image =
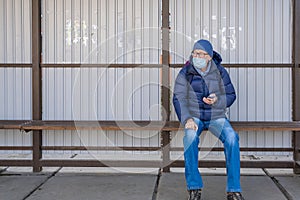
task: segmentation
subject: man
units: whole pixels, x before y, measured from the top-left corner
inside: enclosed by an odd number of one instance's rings
[[[227,200],[244,200],[241,194],[240,177],[240,160],[239,139],[238,134],[234,131],[226,117],[226,109],[232,105],[236,98],[235,90],[228,73],[221,64],[222,59],[220,55],[214,51],[211,43],[207,40],[201,39],[194,44],[193,50],[190,59],[180,71],[176,79],[174,90],[173,102],[177,116],[185,128],[185,134],[183,139],[184,147],[185,171],[186,182],[189,195],[189,200],[200,200],[203,186],[202,178],[198,169],[198,151],[199,137],[203,129],[207,129],[223,142],[226,161],[227,183]]]

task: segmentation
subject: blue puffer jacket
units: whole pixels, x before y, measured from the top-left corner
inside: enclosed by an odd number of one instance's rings
[[[198,118],[203,121],[207,121],[219,118],[226,117],[226,109],[232,105],[236,98],[235,90],[228,73],[225,68],[221,64],[222,58],[218,53],[214,51],[213,60],[212,58],[210,70],[206,75],[202,76],[198,73],[190,61],[188,61],[179,73],[176,79],[175,84],[173,98],[173,102],[175,109],[177,115],[181,123],[184,125],[188,119],[194,117]],[[214,105],[209,105],[203,102],[203,97],[207,97],[210,93],[214,93],[218,96],[218,100]]]

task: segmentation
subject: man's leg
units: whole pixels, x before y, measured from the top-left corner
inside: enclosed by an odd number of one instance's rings
[[[221,140],[224,145],[224,151],[226,160],[227,182],[227,192],[241,192],[240,179],[240,155],[239,142],[239,138],[238,134],[234,131],[230,124],[228,120],[224,118],[220,118],[222,119],[213,120],[210,122],[209,129],[213,134]]]
[[[186,179],[187,187],[188,190],[192,190],[201,189],[203,186],[202,178],[198,169],[198,151],[199,153],[198,147],[199,141],[199,137],[203,128],[203,124],[199,121],[201,120],[194,119],[195,123],[199,126],[197,131],[190,129],[185,129],[185,134],[183,138],[184,150],[185,170],[185,175]]]

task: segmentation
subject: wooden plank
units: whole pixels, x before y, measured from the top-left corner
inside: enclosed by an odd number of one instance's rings
[[[183,130],[183,128],[178,121],[171,121],[165,123],[161,121],[58,121],[36,120],[29,121],[23,120],[0,120],[0,129],[18,129],[26,131],[41,130],[146,130],[169,131],[174,131]],[[300,131],[300,121],[281,122],[247,121],[232,121],[231,123],[233,127],[236,131]]]
[[[154,121],[156,122],[151,121],[151,125],[150,126],[150,121],[44,121],[36,120],[28,124],[24,125],[21,129],[26,131],[37,130],[160,130],[164,127],[164,123],[160,121]]]
[[[22,125],[23,125],[27,123],[31,121],[27,120],[0,120],[0,129],[21,129]]]

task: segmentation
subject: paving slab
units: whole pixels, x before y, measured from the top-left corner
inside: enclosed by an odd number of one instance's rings
[[[151,200],[153,195],[154,188],[156,183],[157,177],[156,175],[151,175],[147,174],[143,175],[125,174],[119,174],[115,175],[111,174],[60,174],[59,176],[55,176],[50,179],[40,188],[30,196],[27,200],[51,200],[55,199],[64,200],[108,200]]]
[[[300,176],[298,176],[294,175],[296,176],[275,176],[276,180],[281,184],[294,200],[299,200],[300,198]]]
[[[256,176],[253,175],[249,176],[241,176],[241,183],[243,191],[243,196],[249,200],[253,199],[258,200],[282,200],[286,199],[281,192],[269,177],[265,176]],[[158,189],[157,200],[172,200],[176,199],[181,200],[185,200],[189,197],[186,188],[184,174],[180,173],[173,173],[167,174],[163,173],[161,177],[160,182]],[[203,191],[203,200],[221,200],[226,199],[226,176],[214,175],[203,175],[204,188]]]
[[[37,187],[44,182],[47,178],[47,176],[42,176],[38,175],[32,176],[25,176],[5,175],[1,175],[0,178],[0,199],[3,200],[21,200],[25,198],[28,195]]]

